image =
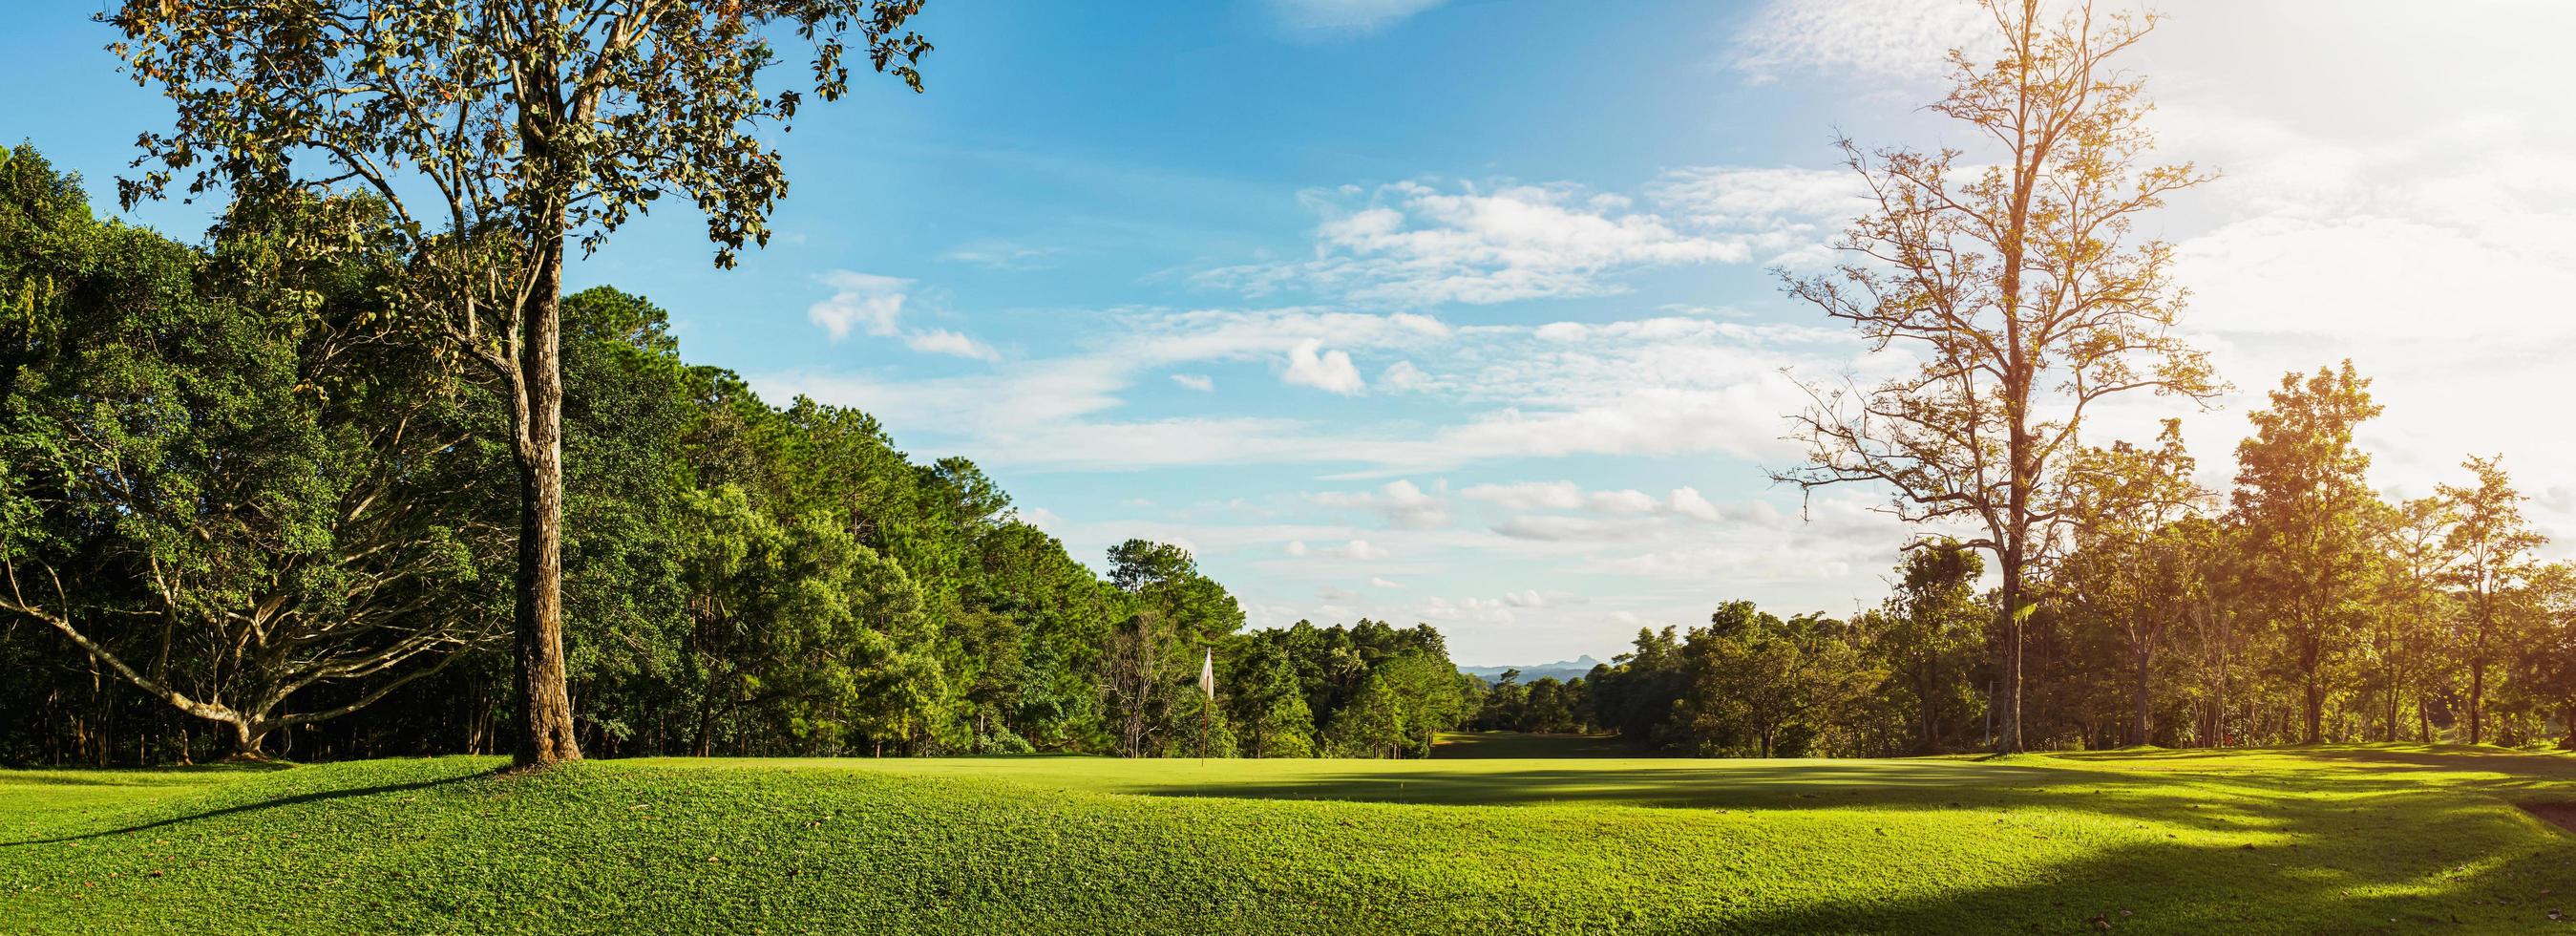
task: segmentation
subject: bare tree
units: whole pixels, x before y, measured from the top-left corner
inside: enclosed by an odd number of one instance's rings
[[[521,503],[515,615],[516,681],[525,716],[514,759],[523,766],[578,758],[562,651],[561,285],[568,239],[589,250],[665,193],[686,196],[705,217],[719,267],[730,267],[739,248],[767,243],[766,216],[787,184],[778,155],[756,132],[792,120],[804,98],[794,89],[765,94],[756,79],[776,58],[768,30],[790,31],[812,45],[813,92],[828,101],[847,92],[844,36],[853,36],[869,65],[921,89],[915,64],[930,44],[904,28],[923,0],[415,0],[398,4],[353,0],[271,3],[129,0],[108,19],[125,37],[111,46],[140,85],[155,86],[178,106],[173,132],[141,137],[143,177],[119,181],[125,202],[161,195],[176,173],[190,173],[189,195],[226,186],[239,201],[290,200],[360,191],[381,201],[391,220],[313,239],[315,250],[361,240],[394,242],[405,266],[391,298],[451,350],[486,369],[504,388]]]
[[[1952,51],[1953,89],[1930,110],[1968,125],[1996,148],[1988,162],[1961,150],[1864,149],[1846,138],[1840,144],[1849,166],[1866,181],[1873,204],[1837,245],[1853,258],[1825,276],[1783,278],[1789,293],[1848,323],[1878,350],[1901,346],[1922,360],[1915,372],[1869,387],[1807,385],[1813,405],[1794,419],[1810,463],[1775,476],[1806,489],[1859,481],[1892,488],[1888,509],[1909,522],[1970,525],[1980,531],[1963,543],[1995,554],[2002,579],[1996,636],[1998,749],[2021,751],[2021,637],[2027,612],[2024,578],[2064,521],[2065,492],[2051,467],[2077,448],[2084,417],[2098,400],[2136,390],[2207,400],[2221,388],[2204,357],[2173,333],[2184,296],[2170,278],[2170,246],[2132,233],[2133,219],[2207,177],[2188,164],[2139,168],[2152,146],[2142,79],[2109,64],[2150,32],[2156,16],[2095,16],[2089,1],[2061,15],[2043,14],[2039,0],[1983,0],[2004,47],[1991,63]]]

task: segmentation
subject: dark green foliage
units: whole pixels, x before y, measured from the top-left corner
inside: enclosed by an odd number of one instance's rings
[[[1244,632],[1220,652],[1219,692],[1244,756],[1293,757],[1310,753],[1346,757],[1427,757],[1437,734],[1466,725],[1476,712],[1480,694],[1474,678],[1458,672],[1439,633],[1426,625],[1402,629],[1364,618],[1352,626],[1317,627],[1303,620],[1287,628]]]
[[[0,166],[0,290],[11,298],[0,357],[0,604],[0,662],[29,678],[0,681],[0,700],[35,717],[0,725],[0,760],[142,764],[252,750],[309,759],[500,748],[516,711],[509,659],[498,645],[514,563],[505,406],[490,377],[388,329],[382,257],[304,251],[305,208],[231,217],[205,250],[91,216],[74,181],[24,149]],[[1110,550],[1105,579],[1016,515],[998,483],[965,458],[912,462],[868,414],[802,399],[770,407],[732,373],[684,362],[664,311],[641,298],[600,287],[564,299],[566,668],[579,745],[598,754],[906,754],[1067,751],[1168,755],[1213,754],[1421,754],[1433,733],[1463,722],[1469,692],[1429,627],[1300,628],[1302,643],[1238,636],[1243,612],[1185,549],[1135,539]],[[1322,737],[1346,702],[1365,694],[1372,706],[1336,747]],[[1201,654],[1213,651],[1226,671],[1213,709],[1195,685]],[[371,208],[339,201],[306,208],[339,216]]]

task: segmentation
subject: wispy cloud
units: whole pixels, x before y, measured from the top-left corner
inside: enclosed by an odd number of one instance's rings
[[[1270,0],[1270,6],[1283,25],[1302,37],[1346,36],[1373,33],[1424,11],[1441,5],[1446,0]]]
[[[1402,529],[1435,529],[1448,525],[1450,518],[1450,508],[1446,501],[1420,488],[1408,479],[1398,479],[1373,490],[1357,492],[1320,492],[1308,494],[1307,499],[1314,504],[1331,509],[1361,510],[1378,515],[1390,526]]]
[[[1788,74],[1809,72],[1908,81],[1936,78],[1945,73],[1944,55],[1952,48],[1976,49],[1993,30],[1991,21],[1970,0],[1772,0],[1755,11],[1730,48],[1729,65],[1755,83],[1768,83]]]
[[[1050,268],[1069,251],[1061,247],[1029,245],[1005,239],[983,238],[962,243],[938,255],[938,260],[1006,271],[1024,271]]]
[[[1803,263],[1819,259],[1832,232],[1858,211],[1857,185],[1843,173],[1815,169],[1710,167],[1672,170],[1645,187],[1652,209],[1639,207],[1638,199],[1568,183],[1476,185],[1410,181],[1366,189],[1355,186],[1305,192],[1301,199],[1320,216],[1311,258],[1220,266],[1190,275],[1199,286],[1234,290],[1255,298],[1288,294],[1326,296],[1362,303],[1417,307],[1449,303],[1484,305],[1531,299],[1612,295],[1627,291],[1624,275],[1660,267],[1758,262]]]

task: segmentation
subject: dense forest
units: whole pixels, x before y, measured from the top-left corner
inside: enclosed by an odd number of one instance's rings
[[[94,215],[75,179],[23,146],[0,165],[0,288],[11,310],[0,334],[0,704],[0,759],[16,763],[156,764],[250,753],[307,759],[506,749],[502,729],[515,710],[507,644],[515,503],[497,390],[385,313],[384,258],[299,250],[294,219],[228,217],[203,249]],[[1437,632],[1377,624],[1246,632],[1236,601],[1179,547],[1134,540],[1109,550],[1104,578],[1014,513],[1007,494],[965,458],[913,462],[868,414],[802,400],[770,406],[728,371],[684,363],[663,311],[642,298],[599,287],[564,300],[566,660],[581,746],[598,754],[917,754],[1048,750],[1153,755],[1212,754],[1395,756],[1419,752],[1472,704]],[[1204,649],[1223,663],[1225,689],[1211,712],[1196,685]]]

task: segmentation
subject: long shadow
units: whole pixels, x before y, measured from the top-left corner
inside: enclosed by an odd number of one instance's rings
[[[246,803],[116,828],[71,835],[0,842],[0,848],[17,847],[88,840],[145,831],[210,818],[315,802],[431,788],[489,775],[478,772],[416,782],[320,791]]]
[[[2277,853],[2177,845],[2126,846],[2055,866],[2039,881],[1885,899],[1812,902],[1740,913],[1683,914],[1636,928],[1641,933],[1986,933],[2071,932],[2139,928],[2155,932],[2382,932],[2436,928],[2493,932],[2546,930],[2552,925],[2550,883],[2564,881],[2569,849],[2545,846],[2432,880],[2388,867],[2362,873],[2334,867],[2345,855],[2306,855],[2284,865]]]
[[[1674,765],[1605,770],[1579,767],[1488,770],[1463,764],[1453,771],[1354,771],[1267,782],[1210,786],[1180,783],[1130,790],[1150,796],[1346,801],[1479,806],[1602,804],[1656,808],[1786,810],[1861,808],[1890,811],[2050,809],[2225,832],[2336,830],[2390,815],[2421,813],[2448,804],[2537,799],[2532,793],[2576,793],[2555,773],[2428,783],[2414,775],[2433,767],[2317,751],[2359,764],[2319,764],[2321,769],[2254,773],[2094,769],[2065,764],[1981,763],[1959,760],[1781,762],[1697,767]],[[2453,771],[2486,768],[2454,763]]]
[[[1614,735],[1547,734],[1510,732],[1477,732],[1446,735],[1431,749],[1430,760],[1570,758],[1660,758],[1670,755],[1640,750],[1621,741]]]
[[[294,765],[217,763],[179,766],[98,768],[42,766],[0,768],[0,782],[12,785],[62,786],[139,786],[192,781],[206,776],[231,774],[254,775],[292,769]]]

